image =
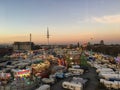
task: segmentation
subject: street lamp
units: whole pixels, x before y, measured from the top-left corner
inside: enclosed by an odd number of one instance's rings
[[[71,60],[74,58],[70,57],[70,61]]]
[[[90,55],[92,55],[92,42],[93,38],[89,38],[91,39],[91,44]]]

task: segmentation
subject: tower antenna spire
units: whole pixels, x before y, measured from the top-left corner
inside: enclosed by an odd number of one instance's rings
[[[31,32],[30,34],[30,43],[32,38],[31,36]]]
[[[32,36],[30,32],[30,34],[30,51],[31,49],[31,44]]]
[[[47,42],[49,46],[49,39],[50,37],[49,32],[49,28],[47,26]]]

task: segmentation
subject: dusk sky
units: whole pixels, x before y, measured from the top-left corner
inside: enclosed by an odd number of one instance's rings
[[[109,44],[113,43],[114,44],[120,44],[120,0],[0,0],[0,43],[12,43],[15,41],[28,41],[29,39],[29,35],[31,32],[32,36],[32,41],[36,43],[42,44],[46,44],[47,43],[46,36],[48,26],[51,37],[50,35],[50,44],[61,44],[82,42],[86,42],[99,43],[100,40],[104,40],[105,43]]]

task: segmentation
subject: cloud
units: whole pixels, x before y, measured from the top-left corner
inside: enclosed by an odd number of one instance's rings
[[[120,23],[120,15],[109,15],[109,16],[95,17],[89,18],[84,20],[83,22],[86,23],[86,22],[89,23],[105,23],[109,24],[113,23],[111,24],[116,23],[114,24],[119,23]]]
[[[112,16],[107,16],[99,17],[95,17],[94,16],[93,21],[100,23],[120,23],[120,15],[114,15]]]

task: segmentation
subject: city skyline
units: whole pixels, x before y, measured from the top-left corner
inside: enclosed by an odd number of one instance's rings
[[[0,0],[0,29],[0,43],[12,43],[15,41],[29,41],[29,35],[31,32],[32,36],[32,41],[36,43],[43,44],[47,44],[47,40],[46,36],[47,32],[47,27],[49,28],[50,38],[50,43],[53,44],[63,44],[81,42],[79,43],[86,42],[99,43],[101,39],[102,40],[103,40],[108,44],[120,44],[120,40],[119,42],[120,36],[120,0],[91,0],[91,2],[88,0]]]

